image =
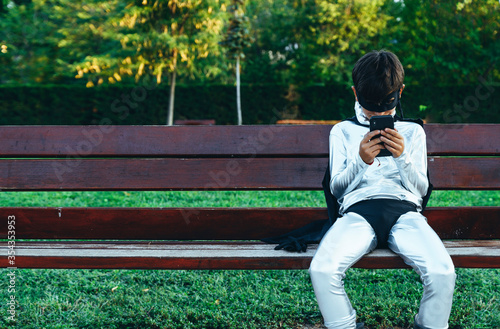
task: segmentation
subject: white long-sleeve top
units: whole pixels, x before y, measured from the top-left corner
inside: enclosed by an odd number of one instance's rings
[[[395,128],[404,138],[404,151],[397,159],[391,156],[385,157],[377,157],[372,165],[366,164],[359,155],[359,145],[365,134],[369,132],[369,121],[363,116],[358,103],[356,105],[356,113],[358,120],[363,126],[358,125],[350,121],[344,121],[337,124],[331,130],[329,140],[330,149],[329,160],[331,177],[330,186],[332,194],[338,199],[341,214],[352,205],[360,201],[379,198],[406,200],[417,205],[417,211],[421,210],[422,199],[425,195],[428,187],[427,172],[427,160],[426,137],[424,130],[420,125],[412,122],[396,121]]]

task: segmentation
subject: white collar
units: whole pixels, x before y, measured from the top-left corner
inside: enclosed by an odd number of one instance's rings
[[[357,119],[359,123],[365,126],[369,126],[369,120],[363,112],[362,108],[358,101],[356,101],[354,107],[355,112]]]
[[[358,101],[356,101],[354,107],[356,117],[359,123],[364,126],[369,126],[370,124],[368,117],[365,115],[361,106]],[[394,111],[392,115],[394,117],[396,113],[396,111]]]

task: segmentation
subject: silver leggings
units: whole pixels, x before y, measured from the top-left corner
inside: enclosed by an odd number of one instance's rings
[[[355,329],[356,314],[346,294],[343,281],[346,271],[364,255],[375,249],[377,242],[374,230],[364,218],[355,213],[348,213],[339,218],[322,239],[312,260],[309,270],[313,287],[327,329]],[[405,263],[413,267],[420,276],[424,290],[416,320],[421,327],[428,329],[448,329],[448,320],[451,310],[456,275],[452,261],[441,240],[428,224],[424,216],[416,212],[408,212],[400,217],[391,230],[388,242],[389,248],[404,259]]]

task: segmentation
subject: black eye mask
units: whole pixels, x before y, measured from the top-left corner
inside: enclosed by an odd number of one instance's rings
[[[364,108],[369,111],[376,112],[385,112],[391,110],[396,107],[400,99],[400,92],[401,91],[397,90],[392,93],[384,97],[384,99],[377,104],[372,102],[367,102],[362,95],[358,94],[357,97],[359,104]]]

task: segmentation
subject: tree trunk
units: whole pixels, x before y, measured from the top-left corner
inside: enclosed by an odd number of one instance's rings
[[[173,125],[174,107],[175,90],[176,78],[176,72],[175,69],[172,73],[171,78],[170,92],[169,103],[168,112],[167,125],[171,126]]]
[[[173,69],[170,82],[170,92],[169,103],[167,121],[167,125],[171,126],[173,125],[174,109],[175,90],[176,80],[176,69],[178,50],[174,48],[173,55]]]
[[[237,111],[238,121],[238,125],[242,125],[242,119],[241,102],[240,83],[240,57],[238,56],[236,60],[236,77],[237,97]]]

